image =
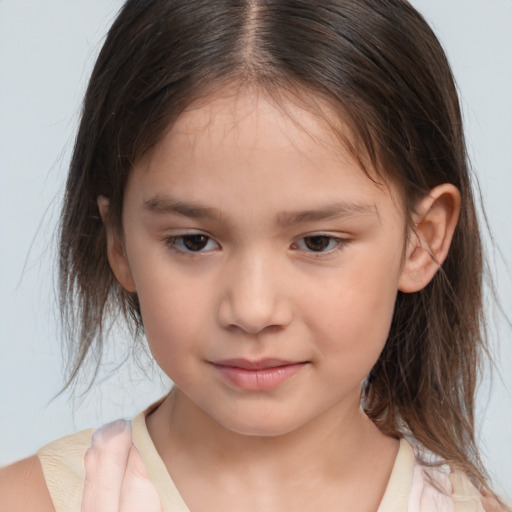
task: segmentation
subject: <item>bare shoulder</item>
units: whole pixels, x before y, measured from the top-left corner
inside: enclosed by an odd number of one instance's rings
[[[40,461],[36,455],[35,455],[0,469],[0,512],[55,512],[54,507],[49,492],[47,488]]]

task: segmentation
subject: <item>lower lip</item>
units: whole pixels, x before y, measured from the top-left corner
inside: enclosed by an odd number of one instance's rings
[[[229,366],[217,365],[213,365],[229,382],[242,389],[255,391],[268,390],[278,386],[300,371],[300,370],[306,363],[293,364],[263,369],[252,370]]]

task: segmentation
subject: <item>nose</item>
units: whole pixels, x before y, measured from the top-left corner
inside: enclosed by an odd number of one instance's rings
[[[227,267],[223,279],[221,298],[219,308],[219,321],[222,326],[231,330],[240,330],[250,334],[258,334],[266,329],[275,328],[284,328],[291,322],[293,314],[291,300],[287,293],[281,268],[264,255],[253,255],[237,260]]]

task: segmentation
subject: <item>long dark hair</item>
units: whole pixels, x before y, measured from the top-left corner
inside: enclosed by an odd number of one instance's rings
[[[109,223],[120,232],[124,190],[127,178],[136,161],[155,146],[183,110],[194,101],[227,84],[260,88],[277,96],[281,90],[302,98],[316,98],[328,103],[350,129],[351,141],[344,140],[365,171],[371,167],[377,174],[400,185],[406,212],[412,212],[415,202],[437,184],[452,183],[462,192],[461,216],[448,257],[430,284],[418,293],[398,295],[389,339],[364,388],[362,401],[369,417],[387,434],[398,437],[407,433],[453,466],[463,469],[483,490],[488,488],[474,437],[474,396],[481,353],[486,350],[482,309],[482,253],[456,87],[443,49],[423,17],[404,0],[127,0],[111,28],[90,79],[70,169],[61,224],[60,255],[60,290],[63,315],[68,321],[70,342],[73,348],[68,384],[72,382],[90,352],[101,351],[106,318],[120,310],[140,333],[142,321],[136,295],[125,292],[117,283],[107,261],[105,230],[96,205],[100,194],[110,198]]]

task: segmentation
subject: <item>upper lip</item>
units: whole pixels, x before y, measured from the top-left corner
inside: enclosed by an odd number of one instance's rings
[[[235,358],[233,359],[228,359],[213,361],[212,364],[219,366],[223,366],[251,370],[260,370],[303,363],[301,361],[292,361],[275,358],[268,358],[256,360],[251,360],[243,358]]]

